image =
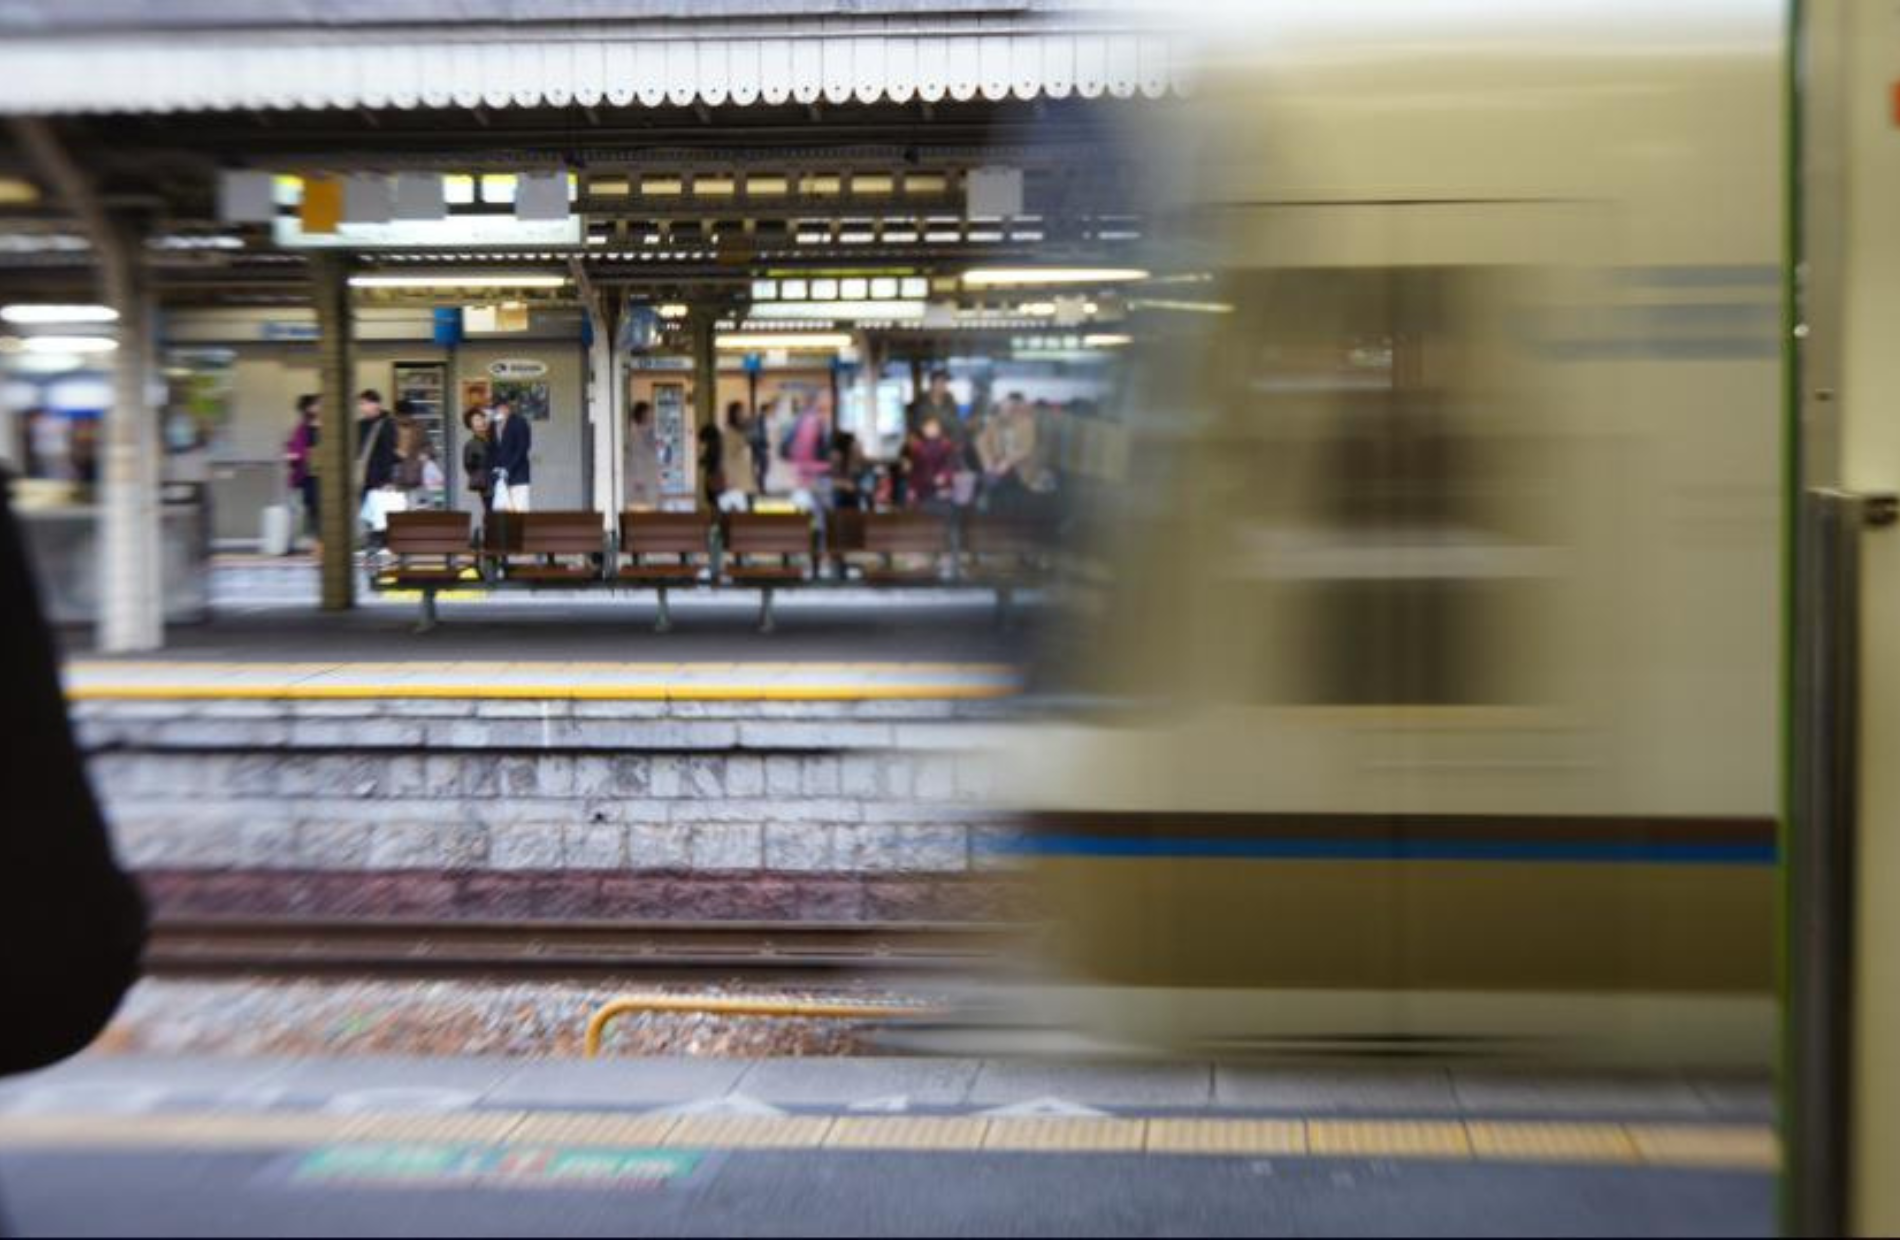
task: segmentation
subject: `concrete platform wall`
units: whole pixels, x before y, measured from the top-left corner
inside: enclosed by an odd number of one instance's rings
[[[837,703],[451,700],[363,701],[80,702],[75,714],[123,859],[143,873],[162,909],[190,912],[464,916],[751,917],[830,920],[989,917],[1007,912],[1011,855],[1008,821],[985,801],[991,780],[983,750],[1000,710],[995,704],[918,701]]]

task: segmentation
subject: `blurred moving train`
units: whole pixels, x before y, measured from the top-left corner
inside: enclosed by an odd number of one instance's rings
[[[1409,1052],[1750,1064],[1772,1058],[1782,697],[1784,17],[1775,2],[1323,3],[1248,6],[1210,37],[1194,100],[1142,133],[1168,241],[1130,304],[1148,302],[1123,398],[1127,470],[1078,553],[1110,574],[1078,610],[1074,680],[1107,705],[1073,725],[1038,727],[1017,787],[1066,985],[1050,992],[1070,1022],[1126,1044],[1208,1052]]]

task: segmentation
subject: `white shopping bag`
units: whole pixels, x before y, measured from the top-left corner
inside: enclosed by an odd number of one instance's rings
[[[377,489],[365,494],[360,514],[363,524],[372,531],[383,532],[387,530],[387,518],[389,513],[406,511],[408,506],[406,494],[398,490],[388,489]]]

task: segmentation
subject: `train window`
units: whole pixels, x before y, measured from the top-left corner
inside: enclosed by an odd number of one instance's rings
[[[1256,272],[1237,278],[1219,366],[1221,428],[1208,440],[1225,463],[1228,524],[1242,609],[1263,616],[1252,663],[1255,698],[1306,704],[1499,704],[1521,699],[1539,589],[1550,561],[1540,550],[1540,509],[1554,501],[1538,475],[1537,411],[1510,372],[1510,348],[1500,322],[1508,280],[1493,271],[1405,268]]]

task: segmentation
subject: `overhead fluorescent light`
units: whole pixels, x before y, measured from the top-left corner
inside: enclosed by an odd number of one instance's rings
[[[7,369],[29,374],[57,374],[83,369],[86,364],[85,359],[77,354],[67,353],[32,353],[10,358],[6,363]]]
[[[51,324],[115,322],[119,317],[118,311],[105,305],[89,304],[38,304],[24,303],[0,307],[0,320],[17,324]]]
[[[754,303],[748,317],[757,320],[821,320],[842,319],[919,320],[924,317],[925,303],[920,300],[873,300],[781,302]]]
[[[1122,347],[1132,343],[1132,337],[1125,334],[1108,333],[1084,335],[1082,339],[1084,347],[1093,348]]]
[[[279,216],[272,224],[274,242],[286,248],[410,249],[563,249],[583,243],[584,229],[581,217],[573,214],[562,220],[524,221],[511,214],[457,214],[435,219],[394,219],[386,223],[340,223],[335,233],[308,233],[295,216]]]
[[[970,287],[1034,286],[1112,283],[1147,279],[1150,272],[1134,268],[1080,267],[1067,268],[1059,267],[994,267],[972,269],[964,273],[963,282]]]
[[[407,275],[359,275],[348,278],[350,286],[360,288],[470,289],[475,288],[559,288],[569,284],[569,277],[550,274],[477,274],[444,273]]]
[[[835,351],[851,347],[852,336],[846,333],[757,332],[718,335],[715,346],[721,350],[762,352],[775,350],[820,351]]]
[[[1144,299],[1131,300],[1128,304],[1130,309],[1147,309],[1194,313],[1228,314],[1233,312],[1235,308],[1231,303],[1208,301],[1197,301],[1166,299]]]
[[[92,336],[45,335],[25,337],[21,343],[25,352],[39,354],[98,354],[112,352],[118,348],[117,342],[110,337]]]

